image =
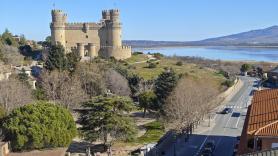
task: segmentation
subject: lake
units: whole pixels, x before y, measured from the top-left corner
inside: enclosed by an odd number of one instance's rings
[[[247,48],[225,47],[215,47],[211,48],[195,47],[174,47],[169,48],[156,48],[148,49],[138,48],[134,48],[133,51],[142,51],[145,53],[149,53],[147,52],[153,53],[158,52],[163,54],[167,56],[186,56],[201,57],[209,59],[217,60],[218,59],[223,60],[244,61],[257,61],[274,62],[278,62],[278,48]]]

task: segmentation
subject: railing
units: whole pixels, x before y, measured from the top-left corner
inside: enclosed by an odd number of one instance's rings
[[[278,156],[278,148],[272,148],[272,149],[260,151],[246,154],[240,155],[241,156]]]

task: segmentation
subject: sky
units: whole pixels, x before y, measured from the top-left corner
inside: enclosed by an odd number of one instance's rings
[[[43,40],[50,35],[51,9],[61,9],[68,13],[68,22],[98,22],[101,18],[101,10],[117,8],[121,10],[121,20],[123,24],[123,39],[128,40],[147,40],[170,41],[191,41],[226,35],[278,25],[278,0],[1,0],[0,7],[0,32],[4,32],[6,28],[16,35],[24,34],[28,39],[39,40]]]

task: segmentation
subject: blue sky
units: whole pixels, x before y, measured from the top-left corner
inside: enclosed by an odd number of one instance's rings
[[[123,39],[154,40],[162,40],[185,41],[197,40],[225,35],[261,28],[278,25],[278,0],[3,0],[0,4],[0,32],[2,32],[7,28],[15,34],[24,34],[27,38],[37,40],[42,40],[50,34],[49,24],[51,20],[50,12],[55,2],[55,9],[63,9],[68,15],[69,22],[93,22],[98,21],[101,17],[101,9],[119,8],[121,11],[121,18],[123,25]]]

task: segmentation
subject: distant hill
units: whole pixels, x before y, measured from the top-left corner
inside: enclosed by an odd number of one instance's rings
[[[155,47],[186,46],[278,46],[278,26],[273,26],[265,29],[254,30],[237,34],[230,35],[221,37],[207,39],[199,41],[184,42],[168,41],[158,41],[138,40],[128,40],[123,42],[134,47]]]
[[[254,30],[237,34],[235,34],[227,36],[220,37],[208,39],[200,41],[194,42],[192,43],[197,43],[205,45],[278,45],[278,26],[274,26],[264,29]]]

